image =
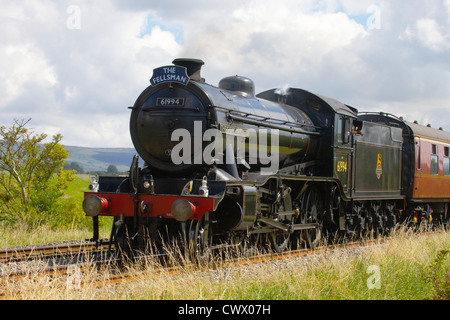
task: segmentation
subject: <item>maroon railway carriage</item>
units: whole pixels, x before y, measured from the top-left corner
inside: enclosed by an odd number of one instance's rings
[[[450,201],[450,133],[445,131],[441,128],[437,129],[426,126],[420,125],[416,122],[408,122],[389,114],[383,113],[367,113],[363,115],[360,115],[360,119],[384,124],[402,129],[403,141],[402,164],[402,194],[405,198],[405,213],[413,216],[416,221],[426,220],[444,221],[448,219],[448,209]]]

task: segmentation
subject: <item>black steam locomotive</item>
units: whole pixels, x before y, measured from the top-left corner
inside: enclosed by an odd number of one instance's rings
[[[450,180],[446,176],[445,155],[441,157],[444,191],[438,198],[414,198],[416,160],[415,141],[420,138],[406,122],[391,115],[383,114],[359,115],[356,109],[330,98],[314,94],[301,89],[271,90],[255,95],[254,83],[248,78],[233,76],[222,79],[218,87],[207,84],[199,73],[204,61],[193,59],[175,59],[171,65],[155,69],[148,88],[144,90],[131,109],[130,132],[137,154],[133,160],[128,177],[104,177],[99,179],[97,188],[86,193],[83,205],[86,214],[94,218],[94,238],[98,239],[98,216],[114,216],[112,239],[119,248],[143,249],[149,245],[160,246],[173,243],[190,244],[197,251],[229,244],[269,245],[279,253],[289,246],[315,246],[323,234],[351,235],[370,230],[388,232],[399,222],[409,218],[413,221],[424,220],[446,220],[450,193]],[[450,135],[441,130],[443,136],[438,140],[449,158]],[[145,162],[142,168],[139,164],[140,158]]]

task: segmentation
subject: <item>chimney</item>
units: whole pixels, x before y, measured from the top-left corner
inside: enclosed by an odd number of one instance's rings
[[[199,59],[182,58],[178,58],[171,62],[175,65],[185,67],[187,68],[187,73],[191,80],[201,82],[205,82],[205,79],[201,77],[200,73],[202,65],[204,65],[203,61]]]

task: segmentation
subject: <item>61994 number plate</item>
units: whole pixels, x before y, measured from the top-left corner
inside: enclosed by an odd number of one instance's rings
[[[185,104],[185,99],[183,98],[157,98],[157,107],[183,107]]]

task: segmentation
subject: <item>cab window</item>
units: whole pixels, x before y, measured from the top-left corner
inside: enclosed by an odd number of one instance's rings
[[[350,141],[350,120],[351,119],[347,118],[340,117],[338,121],[336,133],[338,137],[337,142],[341,144],[348,144]]]

